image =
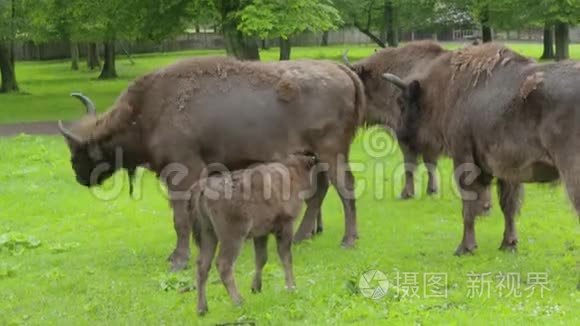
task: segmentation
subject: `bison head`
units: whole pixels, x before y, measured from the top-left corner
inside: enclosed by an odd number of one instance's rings
[[[397,103],[400,108],[401,114],[400,122],[396,129],[398,140],[406,143],[412,147],[418,131],[418,126],[421,114],[420,105],[422,90],[420,82],[417,80],[407,83],[397,76],[388,73],[383,75],[383,78],[394,85],[401,90],[401,94],[397,99]]]
[[[393,91],[380,75],[385,71],[383,69],[379,69],[377,64],[367,62],[370,60],[378,60],[372,57],[362,60],[353,64],[348,60],[347,52],[343,52],[343,58],[344,64],[358,75],[364,86],[368,111],[367,123],[371,125],[385,125],[391,129],[395,129],[397,123],[400,118],[400,113],[397,107],[393,105],[392,96]]]
[[[121,154],[108,142],[102,139],[96,139],[94,136],[96,127],[98,123],[95,106],[89,98],[79,93],[73,93],[72,96],[81,100],[86,108],[87,115],[74,124],[70,129],[65,127],[60,120],[58,126],[61,133],[66,139],[71,155],[71,161],[72,167],[75,172],[77,182],[83,186],[90,187],[102,184],[107,179],[119,169],[123,167]]]

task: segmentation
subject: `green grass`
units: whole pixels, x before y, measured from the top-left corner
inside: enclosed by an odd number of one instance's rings
[[[196,291],[182,293],[176,288],[192,285],[193,270],[175,275],[169,274],[165,259],[173,248],[175,239],[170,211],[162,189],[151,174],[145,174],[135,199],[130,199],[126,183],[120,195],[109,201],[98,200],[92,193],[75,182],[66,147],[61,137],[37,137],[23,136],[0,139],[0,306],[0,324],[61,325],[213,324],[254,319],[259,325],[316,324],[457,324],[578,324],[580,304],[580,230],[577,216],[572,210],[561,187],[529,185],[518,224],[520,236],[519,254],[510,254],[497,251],[503,231],[503,220],[495,197],[491,216],[478,220],[477,229],[479,248],[474,256],[456,258],[452,254],[461,237],[461,203],[454,193],[449,160],[441,161],[441,195],[435,198],[422,197],[412,201],[398,201],[402,157],[396,147],[377,157],[368,154],[369,135],[385,135],[365,130],[352,146],[352,163],[365,163],[365,170],[356,173],[359,190],[366,189],[357,203],[360,240],[355,250],[346,250],[338,247],[344,229],[342,207],[335,193],[331,192],[324,203],[325,233],[313,240],[294,247],[295,272],[298,289],[294,294],[285,292],[282,269],[275,254],[274,241],[270,241],[270,260],[265,270],[263,294],[250,294],[253,260],[251,243],[244,248],[236,267],[237,283],[247,303],[240,309],[232,306],[214,268],[211,272],[208,293],[210,313],[201,319],[195,315]],[[133,77],[187,56],[222,53],[204,51],[138,56],[134,67],[121,59],[118,68],[122,78],[111,82],[96,81],[96,72],[69,72],[67,62],[18,63],[20,85],[30,95],[0,95],[0,123],[80,117],[80,105],[67,95],[72,91],[82,91],[94,98],[103,111]],[[381,270],[392,281],[397,272],[417,272],[420,295],[426,287],[422,279],[425,273],[447,273],[447,298],[401,298],[394,287],[380,300],[367,299],[356,290],[360,275],[371,270]],[[497,280],[493,279],[490,296],[470,298],[469,272],[488,273],[512,272],[521,274],[522,297],[500,297]],[[294,57],[339,59],[344,47],[333,47],[326,49],[294,48]],[[528,297],[526,277],[531,272],[547,273],[549,291]],[[373,46],[351,48],[350,57],[355,60],[373,53]],[[516,44],[514,48],[537,57],[540,46]],[[276,49],[263,53],[266,59],[276,59]],[[573,46],[572,55],[579,56],[579,48]],[[416,189],[425,189],[425,179]],[[385,195],[376,196],[382,187]]]
[[[16,67],[18,80],[23,93],[18,94],[0,95],[0,123],[68,119],[78,118],[82,113],[78,101],[67,96],[72,92],[81,91],[90,96],[96,103],[100,111],[105,111],[130,81],[143,74],[187,57],[205,55],[224,55],[224,51],[214,50],[201,50],[174,53],[141,55],[135,57],[135,64],[131,65],[125,56],[119,56],[117,67],[120,78],[113,81],[103,81],[97,80],[99,72],[86,70],[85,65],[80,72],[71,71],[69,61],[27,62],[18,62]],[[349,57],[354,61],[371,55],[376,47],[369,45],[364,46],[356,45],[343,45],[324,48],[294,48],[291,56],[295,59],[306,58],[340,60],[344,48],[350,48]],[[540,44],[516,43],[509,45],[524,54],[536,58],[540,57],[542,49]],[[263,60],[276,60],[278,56],[278,49],[273,48],[261,53]],[[580,45],[572,45],[571,54],[572,58],[580,59]],[[455,48],[461,45],[456,43],[448,43],[446,47]]]
[[[437,198],[422,197],[412,201],[398,201],[401,156],[397,148],[386,156],[372,158],[364,152],[367,132],[359,137],[352,148],[352,161],[365,163],[366,171],[357,173],[360,190],[366,188],[358,202],[359,240],[356,249],[346,250],[338,247],[343,231],[342,206],[333,191],[322,207],[326,224],[326,232],[312,241],[293,247],[298,290],[294,293],[285,292],[282,269],[275,254],[274,241],[270,241],[270,260],[265,270],[263,294],[250,294],[253,265],[252,245],[247,244],[236,266],[237,283],[247,303],[240,309],[232,306],[214,268],[211,272],[208,293],[210,313],[200,320],[195,313],[196,293],[176,291],[180,284],[192,286],[193,270],[174,276],[167,273],[166,257],[173,248],[174,238],[170,209],[154,176],[146,174],[136,200],[129,197],[126,184],[117,198],[103,202],[76,183],[68,161],[68,152],[61,138],[23,136],[0,140],[0,151],[5,159],[0,162],[0,235],[17,232],[41,242],[39,247],[16,250],[5,247],[0,251],[0,324],[61,325],[215,324],[240,320],[255,320],[259,325],[314,324],[463,324],[486,325],[492,321],[501,324],[578,324],[579,294],[579,231],[578,221],[560,187],[528,186],[519,226],[520,238],[519,254],[510,254],[497,251],[503,230],[503,219],[496,203],[491,216],[477,220],[479,248],[476,255],[458,258],[451,255],[461,236],[460,202],[453,193],[449,161],[442,162],[441,195]],[[396,288],[390,288],[386,297],[376,300],[366,298],[356,291],[360,276],[368,270],[382,270],[392,281],[397,271],[418,273],[419,298],[402,298],[395,295]],[[497,280],[493,280],[489,297],[469,297],[469,272],[480,273],[520,272],[523,297],[500,297]],[[447,273],[448,298],[424,298],[423,273]],[[547,273],[549,291],[528,296],[526,278],[530,272]],[[382,186],[385,190],[384,198],[374,196]]]

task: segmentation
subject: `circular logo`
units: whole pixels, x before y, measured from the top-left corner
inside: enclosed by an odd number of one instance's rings
[[[374,270],[365,272],[360,278],[359,281],[359,289],[361,293],[364,297],[369,298],[376,300],[380,299],[386,295],[389,287],[389,283],[386,276],[380,271]]]

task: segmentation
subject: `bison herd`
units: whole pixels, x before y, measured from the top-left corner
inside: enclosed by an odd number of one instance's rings
[[[99,185],[120,169],[125,169],[132,180],[138,166],[152,170],[167,187],[173,212],[178,244],[169,258],[175,271],[184,268],[189,260],[191,234],[200,250],[197,261],[198,313],[206,313],[205,283],[218,242],[220,246],[216,264],[223,282],[234,302],[241,303],[241,297],[235,285],[232,268],[244,239],[254,238],[256,269],[252,290],[261,291],[261,271],[267,259],[267,234],[275,234],[288,288],[294,288],[290,243],[306,239],[322,231],[321,205],[330,185],[335,187],[343,204],[345,219],[343,246],[353,247],[358,237],[353,175],[349,169],[349,148],[359,128],[376,125],[395,130],[407,168],[402,198],[414,196],[413,173],[419,157],[423,158],[429,173],[428,193],[437,192],[436,172],[437,159],[444,154],[453,160],[455,176],[463,203],[463,238],[456,252],[457,256],[473,252],[477,246],[474,227],[475,217],[488,211],[491,205],[490,184],[497,178],[500,206],[506,221],[501,250],[516,250],[518,239],[514,219],[521,205],[522,183],[563,181],[575,210],[580,213],[580,127],[580,93],[576,88],[580,83],[580,65],[570,62],[539,64],[497,44],[474,45],[450,52],[434,42],[413,42],[403,47],[384,49],[359,62],[342,64],[323,61],[296,61],[269,63],[245,62],[220,57],[187,59],[139,78],[128,87],[106,113],[98,116],[91,100],[81,94],[73,94],[86,105],[87,115],[70,126],[58,125],[70,148],[72,165],[79,183],[89,187]],[[296,233],[292,236],[293,222],[301,210],[302,202],[306,202],[306,212]]]

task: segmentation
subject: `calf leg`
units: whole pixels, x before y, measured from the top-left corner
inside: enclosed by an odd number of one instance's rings
[[[235,305],[242,305],[243,300],[237,288],[233,272],[233,268],[236,260],[240,252],[243,241],[243,237],[232,237],[230,238],[225,238],[220,240],[220,248],[216,264],[222,281],[231,299]]]
[[[252,285],[252,292],[257,293],[261,292],[262,286],[262,274],[263,268],[267,262],[268,256],[267,248],[268,236],[266,236],[254,238],[255,262],[255,274],[254,279]]]
[[[477,247],[474,224],[475,225],[475,217],[483,213],[483,206],[482,202],[485,196],[485,192],[488,191],[493,177],[484,173],[477,167],[473,164],[465,165],[455,162],[455,175],[462,198],[463,206],[463,212],[462,210],[464,228],[462,241],[456,250],[455,255],[459,256],[473,252]]]
[[[517,244],[518,240],[515,223],[515,218],[521,206],[521,201],[523,186],[519,183],[512,183],[500,179],[498,182],[498,189],[501,209],[504,215],[505,227],[503,238],[500,248],[500,250],[511,251],[517,250]]]
[[[199,255],[197,259],[197,285],[198,299],[197,312],[201,315],[205,314],[208,310],[206,295],[206,284],[213,257],[214,257],[217,244],[217,239],[214,233],[208,230],[203,230],[200,235],[199,243],[200,247]]]
[[[289,290],[293,290],[295,287],[295,282],[293,273],[292,260],[292,254],[291,250],[292,242],[292,223],[287,223],[283,228],[276,236],[278,253],[284,268],[286,288]]]
[[[319,218],[321,228],[321,209],[322,203],[327,193],[329,186],[328,175],[324,172],[319,171],[316,175],[314,187],[315,192],[313,196],[306,201],[307,205],[306,211],[301,223],[294,237],[294,242],[299,242],[311,238],[316,231],[316,219]]]
[[[405,185],[400,195],[401,199],[408,199],[413,198],[415,194],[414,185],[414,174],[416,170],[418,160],[418,156],[416,152],[412,151],[408,146],[401,142],[400,146],[403,153],[404,158],[405,176]]]
[[[428,177],[427,194],[432,195],[438,193],[437,165],[437,155],[433,155],[432,153],[425,153],[423,156],[424,163],[428,172]]]

